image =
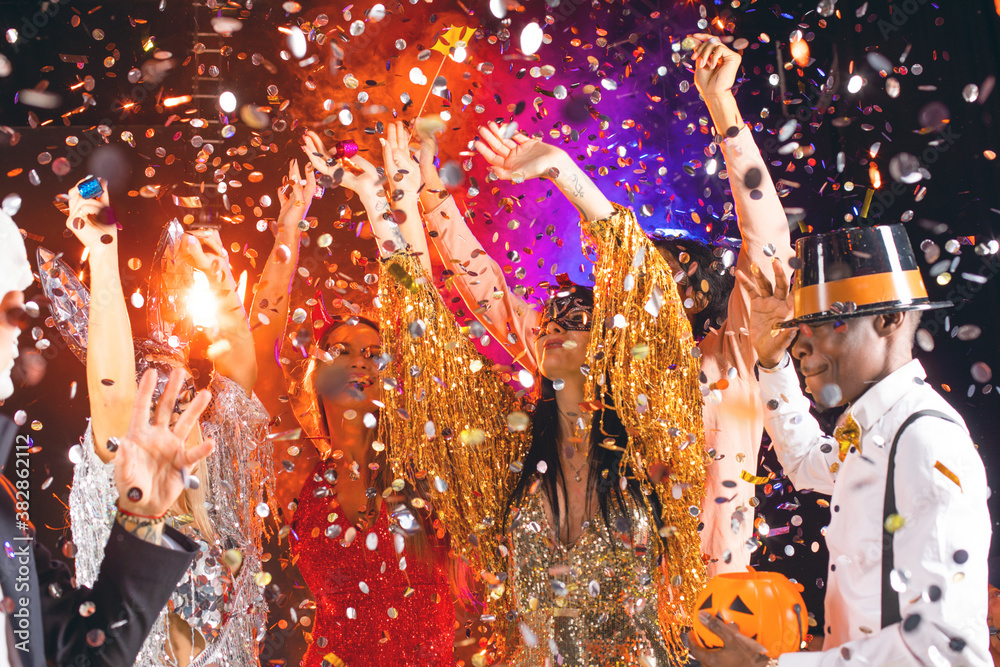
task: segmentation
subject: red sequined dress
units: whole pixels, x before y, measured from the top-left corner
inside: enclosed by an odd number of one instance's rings
[[[335,666],[360,667],[375,665],[382,667],[451,667],[454,663],[455,615],[445,564],[421,559],[408,548],[397,554],[386,502],[382,503],[371,527],[357,532],[348,544],[355,528],[335,499],[335,463],[320,461],[302,487],[292,525],[292,551],[298,558],[297,565],[315,599],[316,614],[311,643],[302,664],[306,667],[319,667],[325,659]]]

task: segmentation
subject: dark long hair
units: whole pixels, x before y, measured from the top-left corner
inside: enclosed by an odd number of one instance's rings
[[[504,514],[504,525],[506,525],[513,508],[522,502],[535,475],[540,474],[544,491],[549,499],[552,509],[557,539],[561,539],[561,520],[562,510],[557,489],[562,486],[564,498],[568,498],[562,466],[558,450],[562,427],[556,400],[556,391],[552,381],[542,375],[533,412],[531,428],[532,440],[516,484],[507,502]],[[586,466],[588,483],[586,495],[588,507],[596,492],[599,510],[609,532],[632,532],[631,518],[626,510],[625,496],[621,489],[619,473],[623,450],[627,447],[629,437],[614,407],[610,406],[595,412],[592,418],[589,442],[590,446]],[[643,495],[638,482],[632,476],[630,467],[625,469],[627,480],[626,490],[638,504],[643,505]],[[627,523],[623,526],[611,526],[610,502],[616,502]],[[649,497],[653,510],[653,520],[658,529],[661,525],[660,504],[654,491]],[[537,473],[537,466],[543,460],[548,467],[544,473]],[[606,405],[611,401],[609,388],[602,399]],[[608,438],[613,442],[614,449],[602,445]]]
[[[714,247],[700,241],[673,237],[667,238],[654,236],[649,239],[657,249],[665,250],[676,258],[687,273],[694,263],[696,268],[688,277],[688,284],[692,285],[696,292],[703,292],[708,298],[708,303],[704,309],[690,318],[694,335],[700,340],[712,328],[719,328],[727,318],[729,297],[735,285],[735,276],[732,267],[725,265],[720,256],[727,250],[724,246]],[[687,263],[679,261],[683,252],[689,256]],[[707,283],[708,290],[701,289]]]

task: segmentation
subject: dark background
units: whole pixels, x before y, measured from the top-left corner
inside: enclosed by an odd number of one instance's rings
[[[39,244],[60,252],[86,275],[75,239],[65,238],[64,219],[52,205],[53,198],[90,172],[108,176],[119,220],[125,294],[145,289],[155,239],[172,210],[140,189],[206,179],[228,163],[228,221],[223,231],[237,276],[245,270],[252,285],[271,246],[271,235],[255,223],[276,216],[277,205],[263,206],[260,197],[273,194],[288,158],[299,157],[297,127],[330,127],[337,138],[354,137],[364,149],[373,147],[378,121],[390,121],[392,108],[413,115],[398,99],[406,91],[419,103],[426,89],[409,83],[407,70],[420,65],[429,79],[435,69],[417,58],[448,20],[482,28],[470,47],[474,63],[489,61],[497,68],[489,77],[473,67],[446,62],[447,94],[431,97],[427,108],[454,112],[441,154],[459,162],[477,123],[492,117],[515,118],[526,130],[547,132],[566,124],[565,146],[594,170],[600,187],[615,200],[651,208],[641,220],[647,228],[680,230],[715,241],[739,236],[726,208],[728,183],[709,171],[707,116],[684,68],[671,61],[672,47],[704,17],[715,33],[748,39],[738,100],[778,182],[797,237],[803,230],[826,231],[855,221],[869,181],[870,146],[882,142],[875,159],[883,181],[868,222],[906,222],[915,249],[928,239],[940,246],[942,258],[961,258],[949,284],[938,285],[918,249],[932,299],[953,299],[957,308],[927,315],[934,351],[916,351],[934,384],[965,417],[993,482],[999,471],[1000,401],[991,383],[974,383],[969,369],[977,361],[999,370],[1000,255],[978,256],[975,245],[995,238],[1000,214],[998,161],[987,159],[983,151],[1000,151],[996,92],[986,94],[1000,62],[1000,21],[992,1],[839,2],[823,27],[814,2],[601,2],[565,1],[549,12],[552,43],[542,46],[537,63],[517,54],[517,34],[529,20],[545,20],[545,5],[535,0],[508,14],[511,42],[487,39],[505,27],[484,2],[387,5],[391,16],[350,38],[346,28],[372,4],[358,4],[347,21],[338,7],[309,4],[299,13],[288,15],[276,1],[211,11],[185,2],[132,2],[0,2],[0,28],[20,30],[17,43],[0,42],[13,71],[0,79],[0,198],[15,191],[24,201],[15,219],[27,232],[30,255]],[[44,543],[55,546],[68,534],[64,509],[73,470],[66,453],[84,432],[87,407],[84,368],[40,320],[37,333],[51,347],[33,353],[31,333],[22,334],[21,388],[0,409],[9,415],[22,409],[37,449],[32,455],[32,515]],[[586,281],[571,208],[543,184],[505,185],[494,193],[477,159],[459,188],[476,184],[474,231],[528,293],[557,270]],[[821,618],[826,554],[819,531],[829,518],[817,497],[792,490],[767,447],[758,475],[774,474],[770,485],[759,487],[760,516],[772,529],[755,558],[761,567],[779,569],[804,584],[808,609]],[[355,239],[357,220],[342,192],[329,192],[311,208],[321,231],[335,236],[330,248],[308,247],[302,261],[359,282],[365,270],[349,254],[373,255],[372,243]],[[345,53],[345,71],[329,72],[330,46],[309,45],[319,62],[305,67],[281,57],[284,27],[328,13],[326,31]],[[252,129],[234,118],[235,136],[219,139],[222,120],[213,98],[227,88],[243,103],[270,107],[267,127]],[[149,37],[177,63],[159,84],[128,83],[127,72],[154,57],[141,46]],[[918,156],[931,178],[894,189],[888,161],[902,151]],[[56,109],[34,109],[14,102],[18,91],[45,86],[62,97]],[[886,56],[902,89],[897,99],[886,94],[884,80],[865,57],[872,51]],[[789,35],[801,29],[814,61],[786,69]],[[776,131],[789,119],[799,120],[793,140],[815,152],[801,156],[783,153]],[[220,140],[206,173],[196,172],[195,134]],[[243,29],[229,38],[214,37],[208,20],[220,14],[243,19]],[[85,101],[73,83],[93,75],[93,106],[62,119]],[[210,96],[170,110],[159,105],[163,98],[197,91]],[[355,98],[361,89],[387,109],[368,114]],[[520,73],[545,63],[557,69],[551,80]],[[69,160],[69,173],[59,176],[41,154]],[[867,79],[858,95],[845,91],[851,72]],[[190,54],[199,40],[210,50],[230,46],[233,54]],[[457,101],[467,91],[486,107],[482,114]],[[220,75],[199,81],[198,64],[220,66]],[[351,125],[328,121],[343,107],[355,112]],[[146,326],[143,312],[129,307],[137,336]],[[346,71],[355,73],[362,86],[348,91],[341,82]],[[970,83],[980,86],[979,100],[967,102],[962,92]],[[547,94],[560,82],[571,90],[565,101]],[[962,325],[979,326],[979,337],[957,336]],[[963,240],[957,256],[943,250],[946,240]],[[182,120],[200,117],[212,122],[198,131]],[[585,86],[596,85],[604,98],[594,105]],[[963,273],[987,276],[985,285],[962,277]],[[615,90],[600,87],[604,78],[619,82]],[[88,56],[82,67],[64,56]],[[94,126],[110,127],[106,143]],[[279,553],[266,568],[278,574]],[[837,172],[837,153],[843,152],[845,169]],[[504,363],[495,343],[485,349]],[[540,96],[544,114],[532,109]],[[278,632],[275,645],[292,636]],[[278,648],[267,659],[283,659]],[[789,524],[799,514],[802,528]]]

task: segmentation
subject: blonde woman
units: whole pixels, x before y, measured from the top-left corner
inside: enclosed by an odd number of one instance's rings
[[[103,545],[109,533],[117,491],[111,483],[120,436],[124,434],[135,397],[137,370],[156,369],[159,390],[174,368],[183,369],[186,380],[177,402],[179,407],[193,397],[194,387],[210,387],[214,399],[187,441],[189,448],[201,441],[203,433],[214,438],[218,446],[207,464],[189,471],[185,490],[171,511],[167,521],[198,544],[201,551],[161,613],[136,662],[140,665],[208,665],[225,658],[228,664],[244,667],[257,664],[257,641],[263,636],[266,605],[253,576],[260,571],[261,518],[255,511],[268,484],[269,448],[265,440],[267,415],[250,391],[256,374],[252,342],[221,240],[215,231],[185,232],[176,220],[169,223],[156,256],[166,273],[157,279],[162,291],[148,296],[157,313],[150,340],[134,342],[118,268],[116,225],[100,221],[109,204],[106,192],[98,199],[84,199],[75,187],[70,192],[67,226],[89,250],[92,296],[80,285],[73,286],[72,272],[60,271],[58,258],[40,255],[43,286],[54,301],[71,297],[88,310],[53,309],[73,316],[55,318],[76,351],[86,358],[92,417],[75,471],[70,504],[78,581],[86,586],[99,571]],[[176,289],[191,270],[203,271],[218,305],[217,333],[212,341],[183,340],[184,294]],[[214,343],[211,361],[204,352],[208,342]]]

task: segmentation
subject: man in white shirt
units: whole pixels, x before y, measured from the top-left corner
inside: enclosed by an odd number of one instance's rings
[[[767,429],[786,474],[795,487],[831,495],[831,521],[825,532],[829,554],[823,650],[769,657],[761,646],[705,612],[700,620],[726,643],[717,652],[692,647],[693,655],[706,666],[778,665],[782,667],[990,665],[987,623],[987,560],[991,536],[985,470],[961,417],[926,381],[922,365],[911,356],[920,311],[951,305],[929,302],[907,235],[901,224],[862,229],[853,228],[798,241],[795,290],[791,292],[780,269],[774,286],[755,268],[753,277],[738,276],[752,296],[751,334],[759,357],[759,379]],[[825,434],[811,414],[790,357],[797,359],[809,393],[821,408],[848,405],[833,436]]]

